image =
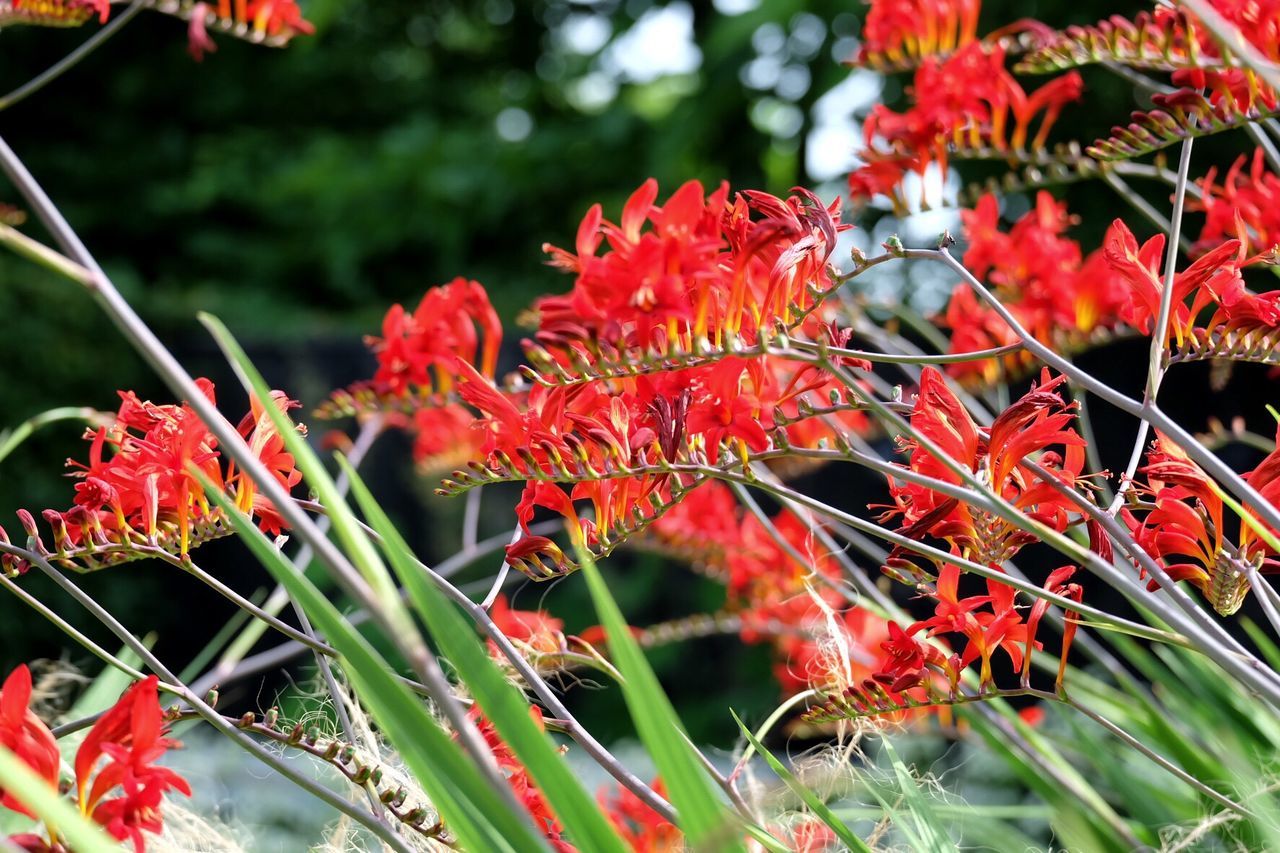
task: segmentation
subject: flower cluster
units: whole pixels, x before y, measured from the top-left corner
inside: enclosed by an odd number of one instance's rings
[[[1159,233],[1141,244],[1121,219],[1113,221],[1100,248],[1082,259],[1079,244],[1063,235],[1072,221],[1063,205],[1042,190],[1037,196],[1036,205],[1006,232],[1000,230],[997,201],[985,195],[973,210],[962,213],[968,247],[963,258],[967,268],[986,284],[1030,336],[1060,351],[1082,348],[1102,336],[1130,329],[1151,335],[1164,288],[1165,236]],[[1251,181],[1243,178],[1236,163],[1222,188],[1214,189],[1212,172],[1207,176],[1201,207],[1207,214],[1195,261],[1174,276],[1172,310],[1168,332],[1171,345],[1210,357],[1220,348],[1233,348],[1237,355],[1264,360],[1271,357],[1275,334],[1280,333],[1280,295],[1253,292],[1245,286],[1242,270],[1256,263],[1272,263],[1272,248],[1268,243],[1268,194],[1275,179],[1256,160]],[[994,309],[979,300],[967,283],[956,284],[942,320],[952,331],[949,352],[962,353],[1016,344],[1019,338]],[[1035,362],[1027,352],[1015,352],[1001,357],[957,363],[947,368],[954,377],[992,383],[1004,373],[1017,375]],[[1248,245],[1259,252],[1246,258]]]
[[[1087,148],[1088,155],[1099,160],[1124,160],[1170,146],[1187,137],[1212,133],[1248,121],[1258,121],[1276,110],[1280,103],[1273,88],[1248,66],[1280,59],[1280,5],[1272,0],[1239,3],[1234,0],[1208,0],[1217,21],[1212,29],[1181,4],[1160,4],[1152,12],[1141,11],[1131,20],[1117,14],[1093,26],[1074,26],[1039,37],[1031,54],[1020,63],[1017,70],[1040,73],[1100,62],[1169,74],[1176,88],[1150,95],[1155,109],[1132,113],[1130,124],[1114,127],[1110,136]],[[1229,44],[1213,33],[1220,26],[1240,32],[1240,44]],[[1236,54],[1246,49],[1255,57],[1244,63]]]
[[[158,697],[156,676],[135,683],[98,719],[77,750],[73,763],[75,798],[79,810],[117,839],[131,842],[138,853],[145,849],[145,833],[158,834],[164,829],[160,808],[165,795],[172,790],[191,796],[189,783],[173,771],[155,764],[166,752],[180,744],[166,737],[167,731]],[[20,666],[9,675],[0,691],[0,741],[54,790],[59,790],[61,781],[61,756],[54,735],[28,707],[32,691],[32,679],[27,666]],[[19,849],[47,853],[62,849],[56,837],[46,838],[28,833],[9,837],[8,841]],[[34,815],[18,797],[4,791],[0,805],[28,816]]]
[[[862,32],[862,43],[854,63],[878,68],[900,67],[927,57],[948,54],[975,41],[981,0],[874,0],[868,10]]]
[[[76,483],[74,505],[67,511],[46,510],[42,515],[53,531],[54,550],[45,548],[31,514],[21,510],[18,515],[36,550],[78,570],[95,569],[138,558],[144,546],[184,559],[191,548],[229,532],[223,512],[211,503],[201,478],[228,495],[239,509],[254,516],[264,531],[279,534],[284,523],[277,509],[232,462],[224,466],[215,438],[190,404],[158,404],[140,399],[133,391],[121,391],[121,405],[111,425],[88,430],[84,438],[91,443],[87,464],[68,459]],[[301,482],[301,475],[262,403],[255,399],[237,430],[282,487],[289,489]],[[270,404],[285,412],[300,405],[280,392],[273,392]],[[26,564],[8,553],[3,558],[5,571],[22,571]],[[214,387],[207,379],[198,379],[197,384],[210,402],[214,402]],[[1,528],[0,537],[9,541]]]
[[[1061,351],[1081,345],[1100,332],[1111,331],[1118,327],[1120,311],[1130,296],[1124,279],[1109,266],[1101,249],[1083,257],[1078,243],[1063,235],[1075,219],[1048,192],[1037,193],[1034,207],[1004,232],[999,227],[999,205],[994,195],[984,195],[973,209],[961,212],[967,246],[963,259],[967,270],[984,282],[1032,337]],[[945,312],[944,324],[952,330],[949,352],[963,353],[1015,344],[1019,338],[993,308],[981,302],[966,283],[958,283],[953,290]],[[955,363],[947,368],[952,376],[992,383],[1000,377],[1002,361],[993,358]],[[1023,372],[1034,362],[1027,352],[1016,352],[1003,357],[1003,371],[1015,375]]]
[[[871,67],[880,70],[900,70],[914,67],[926,58],[942,58],[977,41],[977,27],[981,11],[981,0],[871,0],[861,35],[862,42],[857,55],[849,64]],[[1050,27],[1030,19],[1021,19],[984,36],[980,41],[987,45],[998,45],[1009,50],[1033,49],[1055,35]]]
[[[934,614],[903,629],[899,624],[889,621],[873,673],[838,689],[823,690],[823,701],[804,714],[807,721],[819,723],[871,716],[898,716],[922,707],[943,706],[969,700],[994,687],[992,664],[997,652],[1004,652],[1024,687],[1029,686],[1032,654],[1044,647],[1037,639],[1039,625],[1049,606],[1046,600],[1037,597],[1029,609],[1019,605],[1016,589],[994,578],[987,578],[985,594],[961,595],[960,588],[964,575],[958,567],[946,563],[932,583],[919,583],[922,593],[934,601]],[[1044,591],[1079,602],[1084,594],[1081,586],[1070,581],[1077,568],[1065,566],[1050,573],[1043,586]],[[1077,628],[1077,614],[1068,610],[1061,640],[1056,688],[1061,690],[1069,654]],[[962,673],[974,662],[979,662],[978,694],[964,693],[961,688]]]
[[[1280,292],[1255,293],[1246,287],[1241,270],[1256,263],[1271,263],[1271,251],[1245,257],[1246,229],[1239,226],[1240,238],[1227,240],[1202,253],[1188,268],[1174,275],[1168,337],[1171,345],[1186,350],[1202,349],[1211,356],[1223,348],[1242,358],[1270,359],[1274,354],[1275,338],[1280,331]],[[1121,311],[1121,320],[1147,335],[1152,333],[1164,289],[1164,235],[1157,235],[1139,246],[1136,239],[1121,220],[1116,220],[1108,231],[1104,248],[1107,262],[1130,286],[1129,300]],[[1206,312],[1210,319],[1202,326],[1196,322]]]
[[[529,391],[498,389],[486,367],[446,335],[440,347],[452,353],[457,395],[481,415],[471,432],[486,463],[444,482],[446,492],[501,478],[529,481],[517,512],[525,531],[538,506],[561,514],[590,547],[602,553],[631,532],[644,527],[701,480],[700,467],[737,463],[774,448],[779,441],[810,448],[842,429],[865,429],[865,416],[847,403],[819,412],[812,401],[839,397],[843,387],[814,363],[755,350],[775,329],[792,329],[841,343],[848,335],[826,325],[817,309],[836,282],[826,265],[840,227],[835,212],[804,193],[784,201],[761,193],[745,192],[730,203],[726,186],[708,198],[699,183],[686,184],[661,207],[656,206],[657,185],[650,181],[632,195],[617,226],[603,220],[600,207],[592,207],[579,230],[576,254],[551,249],[555,264],[576,273],[573,291],[537,302],[538,332],[527,344],[536,382]],[[537,578],[559,573],[570,566],[560,549],[545,537],[527,536],[508,548],[508,561]],[[620,358],[630,358],[653,369],[606,370]],[[575,502],[590,501],[593,517],[579,521]],[[573,481],[567,494],[546,480]],[[598,255],[603,239],[610,248]]]
[[[672,500],[673,475],[656,472],[629,476],[606,477],[607,468],[649,467],[650,460],[664,459],[664,451],[676,452],[684,438],[686,412],[680,399],[664,395],[650,383],[616,396],[594,386],[549,389],[539,386],[531,390],[524,410],[473,371],[468,375],[462,362],[464,381],[459,390],[465,400],[485,414],[479,423],[485,457],[491,468],[529,479],[516,513],[526,536],[507,548],[507,561],[536,577],[557,573],[568,565],[558,547],[547,538],[528,534],[535,507],[545,507],[562,515],[590,546],[605,546],[612,532],[640,522],[657,510],[650,498],[659,503]],[[570,463],[598,473],[591,480],[581,476],[569,495],[541,477],[562,475],[568,480],[576,476],[566,468]],[[579,523],[574,502],[589,499],[595,517]],[[544,558],[552,565],[544,568]]]
[[[1074,71],[1053,80],[1028,94],[1005,68],[1005,50],[972,42],[943,61],[932,57],[923,61],[916,72],[910,92],[913,103],[907,111],[898,114],[882,104],[875,107],[864,125],[865,147],[858,155],[865,164],[854,170],[849,179],[851,196],[855,200],[887,195],[899,209],[908,206],[900,191],[903,178],[910,172],[922,176],[932,163],[946,170],[948,157],[956,153],[993,154],[1014,159],[1042,149],[1062,109],[1082,94],[1082,80]]]
[[[481,283],[459,277],[449,283],[429,289],[412,313],[399,304],[391,306],[383,320],[381,337],[367,336],[366,343],[378,361],[374,377],[335,392],[316,414],[324,419],[352,414],[364,419],[377,414],[389,426],[403,428],[414,437],[413,456],[423,472],[446,470],[467,463],[479,455],[483,434],[471,428],[476,418],[457,398],[455,362],[461,359],[490,381],[494,379],[503,335],[500,321]]]
[[[851,226],[841,224],[838,202],[826,207],[811,192],[797,187],[786,200],[758,191],[744,191],[732,199],[726,183],[708,195],[697,180],[684,184],[662,206],[657,206],[658,184],[651,178],[627,199],[618,225],[604,219],[601,206],[592,206],[580,225],[573,252],[547,245],[552,264],[576,275],[571,293],[541,298],[535,305],[538,326],[534,341],[562,363],[568,363],[572,351],[589,356],[627,354],[630,350],[696,353],[710,345],[718,349],[736,342],[753,343],[780,327],[789,329],[803,319],[835,283],[826,263],[835,248],[837,233]]]
[[[1072,429],[1075,405],[1064,402],[1058,390],[1065,377],[1050,378],[1045,370],[1040,383],[998,416],[989,429],[978,427],[937,370],[925,367],[910,424],[912,429],[948,457],[946,461],[914,439],[900,439],[901,448],[911,456],[903,471],[957,486],[964,481],[946,462],[960,466],[1030,519],[1063,533],[1078,507],[1055,486],[1071,491],[1082,478],[1085,440]],[[893,504],[881,515],[881,521],[901,518],[900,532],[916,539],[930,536],[945,540],[955,555],[986,565],[998,566],[1038,538],[1022,525],[944,493],[913,477],[890,483]],[[1056,484],[1027,464],[1027,457],[1039,452],[1039,465]],[[888,567],[911,571],[894,560]]]
[[[1251,158],[1241,155],[1223,175],[1221,182],[1217,183],[1218,171],[1214,166],[1197,182],[1201,189],[1200,197],[1188,199],[1188,209],[1203,211],[1205,222],[1194,248],[1197,253],[1209,250],[1232,238],[1239,238],[1248,251],[1272,253],[1280,243],[1280,178],[1265,167],[1265,152],[1259,147]]]
[[[1218,117],[1225,119],[1236,114],[1276,110],[1277,94],[1252,71],[1223,62],[1224,54],[1221,43],[1195,16],[1181,9],[1162,7],[1154,12],[1156,25],[1180,35],[1188,49],[1189,66],[1174,71],[1172,77],[1175,84],[1185,87],[1182,91],[1152,97],[1158,107],[1174,107],[1190,93],[1207,90],[1209,101]],[[1235,27],[1264,58],[1273,62],[1280,58],[1280,3],[1270,0],[1243,3],[1232,0],[1218,0],[1209,3],[1225,22]]]
[[[683,835],[677,827],[664,819],[628,789],[620,787],[614,792],[602,791],[598,796],[599,804],[629,849],[638,853],[672,853],[684,849]],[[661,779],[655,779],[650,787],[661,796],[666,796],[666,791]]]
[[[159,11],[187,20],[189,31],[189,50],[197,60],[217,49],[207,32],[212,28],[252,41],[283,45],[296,35],[314,33],[314,26],[304,18],[296,0],[210,0],[206,2],[182,1],[176,3],[150,4]],[[0,27],[12,24],[71,27],[83,25],[96,15],[99,23],[106,23],[110,14],[111,0],[0,0]]]
[[[1186,581],[1198,589],[1219,614],[1230,615],[1240,608],[1251,586],[1252,573],[1280,571],[1280,562],[1259,531],[1263,524],[1249,506],[1244,507],[1249,516],[1240,526],[1236,545],[1229,541],[1224,523],[1224,503],[1215,483],[1176,445],[1159,433],[1148,453],[1146,466],[1141,471],[1148,479],[1140,492],[1149,499],[1138,501],[1125,510],[1123,516],[1138,543],[1175,582]],[[1280,501],[1280,451],[1274,451],[1243,477],[1271,503]],[[1153,578],[1148,585],[1154,590],[1159,583]]]

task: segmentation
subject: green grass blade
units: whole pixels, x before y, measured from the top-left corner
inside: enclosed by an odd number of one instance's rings
[[[425,575],[409,548],[354,469],[340,458],[350,479],[353,494],[367,521],[382,536],[384,552],[444,657],[449,660],[500,735],[522,761],[545,796],[575,846],[585,852],[623,853],[627,849],[615,829],[558,753],[551,738],[531,720],[527,700],[490,658],[474,627]]]
[[[591,597],[607,636],[607,644],[613,662],[624,678],[621,688],[630,714],[640,737],[654,761],[678,812],[680,825],[692,848],[706,842],[719,841],[718,850],[742,850],[740,842],[725,844],[725,828],[737,821],[717,795],[698,757],[686,740],[681,722],[648,663],[589,553],[579,546],[576,550]]]
[[[1241,619],[1241,624],[1251,640],[1265,658],[1267,663],[1274,669],[1280,670],[1280,648],[1253,620],[1246,617]]]
[[[118,853],[120,846],[99,827],[87,818],[26,764],[7,748],[0,746],[0,788],[16,797],[49,826],[55,827],[64,840],[78,853]]]
[[[227,513],[238,533],[276,580],[287,588],[342,657],[344,669],[362,702],[396,749],[464,849],[517,853],[546,849],[544,840],[535,834],[526,816],[513,813],[496,794],[481,773],[418,698],[393,676],[390,668],[369,642],[345,621],[336,607],[304,576],[288,563],[256,525],[224,496],[210,488],[211,497]]]
[[[0,431],[0,462],[2,462],[38,429],[49,424],[66,420],[79,420],[94,426],[103,417],[102,413],[90,408],[80,407],[62,407],[48,410],[29,418],[14,428]]]
[[[744,724],[735,712],[730,712],[747,741],[764,759],[777,776],[801,799],[813,814],[834,831],[840,840],[852,851],[864,851],[870,853],[871,848],[834,814],[830,808],[809,788],[797,779],[785,765],[768,750],[764,746]]]
[[[929,849],[946,850],[953,846],[948,832],[927,798],[922,795],[919,784],[902,761],[888,738],[881,738],[881,745],[891,765],[897,784],[897,790],[901,795],[905,806],[917,827],[918,834],[925,839]]]
[[[388,618],[398,626],[397,633],[411,639],[416,633],[386,567],[382,562],[376,549],[365,535],[321,461],[287,415],[269,401],[271,390],[238,343],[223,323],[212,315],[201,312],[199,319],[211,333],[229,361],[259,400],[305,479],[329,514],[333,530],[347,555],[373,590]]]

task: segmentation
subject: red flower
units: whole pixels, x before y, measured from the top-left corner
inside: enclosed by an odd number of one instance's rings
[[[714,465],[718,459],[720,443],[727,439],[735,439],[754,451],[762,451],[770,445],[766,429],[772,427],[772,420],[758,397],[743,388],[744,381],[751,386],[760,387],[758,362],[746,362],[736,359],[726,359],[710,371],[697,388],[687,423],[687,429],[690,434],[704,436],[709,461]]]
[[[1188,209],[1204,211],[1205,222],[1194,248],[1198,252],[1206,251],[1231,238],[1239,238],[1253,251],[1269,251],[1280,244],[1280,178],[1266,168],[1264,149],[1258,148],[1251,159],[1241,154],[1223,176],[1221,183],[1216,183],[1218,169],[1213,166],[1199,182],[1202,190],[1199,198],[1188,198]]]
[[[308,35],[314,33],[314,26],[303,18],[301,10],[294,0],[249,0],[246,10],[246,18],[252,22],[256,32],[275,37],[297,33]],[[226,0],[219,0],[220,10],[226,7]],[[228,17],[225,13],[220,17]]]
[[[626,844],[635,853],[676,853],[684,848],[683,835],[677,827],[664,819],[628,789],[620,787],[611,797],[605,790],[597,796],[600,804]],[[651,784],[652,789],[661,796],[666,796],[665,785],[658,779]]]
[[[1074,415],[1074,407],[1065,403],[1055,389],[1065,380],[1042,374],[1042,381],[1000,415],[986,432],[979,429],[936,369],[924,368],[911,425],[957,463],[965,467],[1016,508],[1061,532],[1065,530],[1075,505],[1022,463],[1029,454],[1042,451],[1041,464],[1072,485],[1079,478],[1084,464],[1084,441],[1069,425]],[[999,565],[1035,537],[1006,520],[912,482],[890,483],[895,503],[881,517],[882,521],[901,514],[903,532],[913,536],[932,535],[949,541],[954,552],[984,564]],[[905,438],[901,443],[911,454],[909,470],[957,485],[961,478],[923,447]]]
[[[10,673],[0,690],[0,744],[13,753],[52,788],[58,788],[60,755],[56,741],[48,728],[28,707],[33,687],[30,671],[25,665],[21,665]],[[0,789],[0,805],[29,816],[35,816],[24,804],[7,791]]]
[[[159,809],[165,793],[171,789],[190,796],[191,790],[187,782],[173,771],[154,764],[164,753],[179,744],[167,738],[157,691],[158,678],[151,676],[131,686],[114,706],[103,715],[90,731],[78,750],[74,762],[78,800],[82,811],[107,829],[118,840],[131,840],[139,853],[146,847],[142,832],[160,833],[163,827]],[[107,763],[98,766],[105,756]]]
[[[454,361],[459,359],[477,367],[483,376],[493,378],[502,337],[501,324],[480,283],[459,277],[445,285],[429,289],[411,316],[398,303],[390,309],[383,320],[383,337],[367,339],[378,358],[378,369],[373,379],[374,389],[401,396],[413,388],[429,393],[450,391],[454,383]]]
[[[948,53],[975,40],[981,0],[873,0],[866,17],[857,62],[878,66],[884,64],[899,64],[906,60]]]
[[[476,419],[463,405],[447,404],[442,406],[426,406],[415,411],[412,418],[413,448],[413,458],[420,472],[427,473],[461,466],[478,457],[484,440],[484,435],[480,430],[472,429]]]
[[[45,511],[44,515],[53,527],[58,557],[69,564],[95,568],[137,557],[131,546],[144,541],[180,556],[204,540],[229,533],[219,510],[213,506],[195,469],[217,489],[230,492],[241,509],[256,516],[264,530],[278,533],[284,524],[276,508],[262,498],[252,481],[230,464],[224,473],[216,440],[190,404],[168,405],[143,401],[131,392],[120,392],[121,404],[114,423],[86,433],[91,448],[87,464],[67,460],[79,482],[75,488],[75,504],[68,512]],[[256,399],[248,416],[240,423],[239,432],[284,489],[290,489],[302,479],[274,426]],[[299,405],[280,392],[272,392],[272,403],[283,412]],[[211,403],[214,399],[214,385],[204,378],[196,382]]]
[[[922,176],[927,166],[936,162],[945,172],[948,148],[990,148],[1011,153],[1042,149],[1063,105],[1080,98],[1083,83],[1076,71],[1061,76],[1028,95],[1004,67],[1004,50],[970,42],[943,60],[927,57],[916,71],[911,92],[914,104],[901,115],[882,105],[875,107],[864,126],[865,150],[858,154],[867,165],[855,171],[850,180],[851,193],[884,186],[887,174],[908,167]],[[904,203],[898,188],[893,189],[890,196],[900,208]],[[861,174],[869,168],[875,177]]]
[[[973,211],[961,212],[969,245],[964,257],[966,267],[989,286],[1013,315],[1038,340],[1060,349],[1081,342],[1082,334],[1119,325],[1120,309],[1128,302],[1128,286],[1107,264],[1099,251],[1082,260],[1079,244],[1062,236],[1074,218],[1046,192],[1039,192],[1033,209],[1016,222],[1007,233],[999,229],[998,203],[993,195],[983,195]],[[960,353],[1017,343],[1018,337],[994,310],[979,302],[968,285],[960,282],[954,290],[945,315],[946,325],[952,329],[950,352]],[[957,377],[979,376],[993,382],[999,377],[999,361],[989,359],[951,365],[948,372]],[[1005,369],[1014,374],[1034,362],[1029,354],[1022,352],[1004,356]]]
[[[1164,235],[1156,235],[1139,247],[1136,240],[1123,221],[1116,219],[1107,232],[1104,248],[1107,263],[1131,285],[1129,302],[1122,313],[1123,319],[1143,333],[1151,333],[1154,321],[1159,312],[1164,284],[1162,271],[1165,240]],[[1212,290],[1204,286],[1209,282],[1239,277],[1238,265],[1231,262],[1238,259],[1240,244],[1238,240],[1230,240],[1205,253],[1186,269],[1174,276],[1169,334],[1180,346],[1190,332],[1196,316],[1212,299]]]
[[[1224,505],[1208,475],[1188,457],[1184,451],[1158,432],[1143,469],[1149,484],[1146,490],[1154,497],[1154,508],[1135,510],[1146,514],[1139,520],[1131,510],[1123,516],[1143,549],[1160,562],[1173,581],[1187,581],[1202,592],[1217,612],[1227,616],[1239,609],[1250,587],[1244,563],[1267,573],[1280,568],[1271,550],[1249,524],[1241,524],[1238,547],[1228,541],[1224,527]],[[1270,501],[1280,496],[1277,474],[1280,469],[1280,455],[1274,452],[1244,477]],[[1260,524],[1252,507],[1244,506],[1255,524]],[[1159,585],[1153,578],[1148,587],[1154,589]]]
[[[544,655],[554,655],[565,650],[566,642],[563,630],[563,620],[553,617],[545,610],[529,611],[511,610],[505,595],[499,595],[489,613],[497,627],[512,641],[525,646],[536,653]],[[491,649],[496,653],[496,648],[491,645]]]
[[[777,838],[785,839],[786,848],[796,853],[823,853],[834,849],[837,842],[837,835],[830,827],[816,817],[806,817],[789,827],[770,826],[770,830]]]
[[[1245,480],[1269,502],[1274,505],[1280,505],[1280,425],[1277,425],[1277,450],[1273,450],[1258,466],[1244,475]],[[1251,554],[1264,553],[1273,558],[1277,553],[1268,545],[1250,524],[1243,524],[1240,533],[1240,545],[1242,550]],[[1246,505],[1246,510],[1258,525],[1263,526],[1273,534],[1278,533],[1258,518],[1255,510]]]
[[[761,329],[794,324],[793,306],[806,310],[814,303],[811,290],[826,291],[833,284],[825,267],[840,229],[838,205],[824,206],[811,193],[798,189],[786,200],[763,193],[746,191],[730,202],[727,184],[708,195],[697,181],[684,184],[660,207],[656,205],[658,186],[650,179],[626,202],[619,225],[603,219],[601,207],[593,205],[580,225],[574,253],[546,245],[552,264],[577,275],[570,294],[546,297],[535,303],[539,324],[535,346],[549,348],[546,356],[567,365],[570,351],[589,358],[603,345],[611,352],[626,352],[629,348],[692,349],[695,339],[722,344],[725,332],[753,342]]]
[[[533,818],[535,825],[544,835],[558,853],[572,853],[576,849],[563,840],[563,829],[547,801],[520,760],[500,736],[495,726],[482,713],[478,705],[474,705],[468,715],[474,722],[519,801]],[[541,711],[537,706],[531,706],[530,713],[537,725],[541,728],[544,722]]]

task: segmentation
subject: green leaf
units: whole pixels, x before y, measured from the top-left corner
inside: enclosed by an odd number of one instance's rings
[[[225,511],[238,533],[275,579],[286,587],[341,656],[346,673],[362,703],[387,736],[460,843],[466,849],[516,853],[546,849],[544,840],[534,834],[526,816],[514,813],[496,793],[480,771],[413,693],[393,676],[390,666],[308,579],[287,561],[250,519],[216,489],[209,488],[210,497]]]
[[[29,418],[14,428],[0,431],[0,463],[5,459],[38,429],[46,425],[66,420],[74,420],[83,421],[92,426],[102,417],[102,413],[90,408],[78,407],[62,407],[48,410]]]
[[[584,851],[616,851],[622,853],[627,849],[612,825],[558,753],[551,738],[532,721],[527,700],[490,658],[474,627],[430,580],[397,530],[354,469],[338,457],[350,479],[352,491],[367,521],[381,535],[383,550],[444,657],[448,659],[505,742],[513,749],[538,785],[576,847]]]
[[[802,800],[812,813],[834,831],[850,850],[871,852],[871,848],[834,814],[830,808],[812,790],[797,779],[786,766],[769,751],[763,745],[743,723],[736,713],[731,710],[730,712],[748,742],[765,760],[777,776]]]
[[[737,820],[717,796],[700,760],[688,742],[680,720],[638,645],[588,551],[579,545],[575,550],[592,599],[606,633],[611,659],[624,678],[621,687],[627,707],[641,739],[654,761],[678,813],[678,822],[692,847],[715,842],[719,850],[742,850],[740,842],[726,843],[725,833]]]
[[[118,853],[120,846],[66,800],[45,780],[40,777],[23,761],[4,746],[0,746],[0,788],[16,797],[49,826],[53,826],[77,853]]]

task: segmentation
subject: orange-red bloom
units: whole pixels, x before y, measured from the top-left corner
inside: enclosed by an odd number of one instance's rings
[[[172,789],[190,797],[191,790],[186,780],[173,771],[155,764],[164,753],[180,744],[168,738],[157,690],[158,679],[154,675],[132,685],[90,730],[78,750],[74,762],[76,802],[79,810],[117,839],[131,842],[138,853],[145,851],[145,833],[159,834],[164,828],[160,809],[164,795]],[[12,751],[55,790],[59,783],[60,753],[51,731],[27,707],[33,685],[28,668],[22,665],[11,674],[0,691],[0,744]],[[26,850],[55,850],[40,836],[29,834],[8,839]],[[5,791],[0,805],[30,815],[25,806]]]
[[[479,706],[474,705],[468,715],[475,723],[517,799],[533,819],[535,826],[546,838],[557,853],[574,853],[575,848],[563,838],[563,828],[546,799],[523,764],[502,738],[493,724],[481,712]],[[529,712],[539,727],[543,726],[541,709],[532,705]]]
[[[986,284],[1033,338],[1060,350],[1083,345],[1099,330],[1113,330],[1121,325],[1123,310],[1130,302],[1130,285],[1098,249],[1084,258],[1077,242],[1066,237],[1064,232],[1076,220],[1046,191],[1037,192],[1035,205],[1006,232],[1000,229],[998,203],[994,195],[983,195],[973,210],[961,212],[968,247],[964,257],[965,267]],[[950,352],[961,353],[1005,346],[1020,342],[1008,324],[991,308],[979,300],[967,283],[958,283],[953,291],[943,319],[952,332]],[[959,378],[980,378],[990,383],[999,380],[1001,361],[991,358],[948,365],[948,373]],[[1015,374],[1029,367],[1034,361],[1025,351],[1003,356],[1004,370]]]
[[[26,665],[21,665],[10,673],[0,690],[0,744],[28,766],[37,776],[56,789],[59,777],[60,755],[57,744],[48,728],[28,707],[33,687],[30,671]],[[0,789],[0,805],[29,816],[35,816],[24,804],[8,791]]]
[[[664,819],[628,789],[619,787],[611,796],[606,790],[597,795],[600,804],[626,844],[635,853],[673,853],[684,849],[683,835],[677,827]],[[662,797],[667,793],[661,779],[655,779],[650,787]]]
[[[1044,372],[1041,381],[997,418],[989,429],[978,428],[938,371],[925,367],[910,425],[954,461],[967,469],[1022,512],[1060,532],[1066,529],[1075,505],[1023,463],[1030,454],[1041,453],[1040,464],[1071,486],[1080,478],[1084,462],[1084,441],[1071,427],[1075,406],[1064,402],[1057,390],[1065,378],[1052,379]],[[905,481],[890,483],[894,504],[882,515],[882,521],[901,515],[903,532],[916,537],[929,535],[948,540],[954,553],[984,564],[999,565],[1036,537],[1015,524],[917,483]],[[961,484],[961,478],[925,447],[910,439],[902,439],[903,448],[911,452],[909,470],[944,482]]]
[[[1055,79],[1028,94],[1004,68],[1004,49],[972,42],[944,59],[926,58],[917,69],[911,91],[913,105],[900,114],[878,104],[864,125],[865,146],[859,155],[866,165],[854,171],[850,178],[851,195],[856,199],[872,190],[886,193],[900,206],[905,204],[895,179],[909,170],[922,175],[929,164],[937,163],[945,172],[949,150],[986,148],[1014,155],[1041,149],[1064,106],[1080,97],[1083,89],[1081,77],[1074,71]]]
[[[875,0],[870,5],[863,28],[862,42],[856,62],[875,66],[900,64],[911,60],[947,53],[975,41],[981,0]]]
[[[1125,512],[1124,517],[1140,545],[1159,562],[1174,581],[1188,581],[1200,591],[1219,614],[1228,615],[1240,608],[1250,588],[1247,566],[1266,572],[1280,570],[1275,553],[1251,525],[1264,525],[1251,507],[1245,506],[1252,523],[1241,524],[1237,545],[1226,537],[1224,504],[1210,478],[1184,451],[1159,432],[1142,471],[1147,477],[1146,491],[1154,499],[1154,507],[1141,506]],[[1280,498],[1280,451],[1269,454],[1257,468],[1243,476],[1270,501]],[[1157,581],[1149,581],[1149,588],[1156,589]]]
[[[826,267],[840,229],[838,203],[827,207],[803,188],[785,200],[761,192],[745,191],[731,201],[727,184],[708,195],[697,180],[684,184],[661,206],[657,206],[658,186],[651,178],[628,199],[618,225],[604,219],[600,205],[592,206],[580,226],[574,252],[548,246],[552,264],[576,275],[571,293],[539,299],[535,306],[539,322],[536,343],[567,363],[569,349],[588,357],[603,347],[616,354],[633,348],[692,351],[694,340],[710,340],[719,346],[729,334],[751,343],[777,325],[791,326],[814,303],[813,291],[826,292],[833,284]]]
[[[42,514],[53,530],[56,556],[75,568],[94,569],[138,556],[132,547],[141,544],[156,545],[180,557],[191,548],[230,531],[220,510],[213,505],[200,478],[232,497],[239,508],[255,517],[264,530],[278,534],[284,525],[277,509],[262,497],[253,482],[233,465],[223,466],[216,440],[190,404],[158,404],[140,399],[133,391],[121,391],[121,405],[111,425],[89,430],[84,437],[91,444],[87,463],[67,460],[77,481],[73,508],[63,512],[47,510]],[[255,399],[238,431],[283,488],[290,489],[302,478],[262,404]],[[48,553],[28,513],[18,513],[39,552]],[[283,412],[299,405],[281,392],[273,392],[271,403]],[[214,386],[205,378],[196,382],[209,401],[214,402]]]
[[[130,687],[121,698],[92,728],[78,750],[74,762],[77,796],[81,810],[118,839],[131,841],[139,853],[145,848],[143,832],[158,833],[164,828],[159,808],[164,795],[172,788],[190,797],[192,791],[186,780],[173,771],[154,764],[164,753],[179,744],[164,736],[167,732],[158,698],[157,677],[151,676]]]

